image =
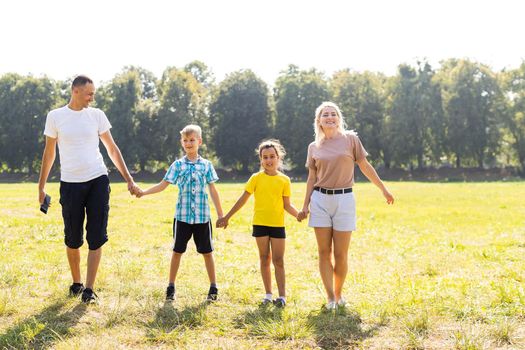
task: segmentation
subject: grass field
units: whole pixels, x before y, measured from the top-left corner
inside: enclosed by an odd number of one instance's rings
[[[195,251],[193,242],[183,258],[177,285],[177,300],[172,304],[163,303],[169,265],[172,220],[177,190],[172,187],[160,194],[139,199],[130,197],[122,184],[113,184],[109,227],[110,241],[106,244],[95,288],[100,298],[100,304],[87,306],[67,296],[70,276],[66,261],[57,183],[49,184],[47,189],[54,202],[47,217],[37,210],[37,184],[0,184],[0,349],[129,349],[301,349],[305,348],[332,349],[358,348],[367,349],[525,349],[525,183],[390,183],[389,187],[396,197],[395,206],[387,206],[377,188],[368,183],[358,183],[355,188],[358,207],[358,231],[353,234],[350,252],[350,265],[345,291],[348,307],[333,313],[323,311],[324,292],[318,272],[315,237],[305,222],[299,223],[287,216],[287,250],[285,256],[288,304],[284,310],[257,307],[264,291],[259,273],[256,245],[250,233],[251,202],[235,216],[227,230],[215,230],[215,255],[221,300],[211,305],[203,304],[208,285],[202,258]],[[243,188],[241,184],[218,184],[225,211],[231,207]],[[304,184],[293,184],[292,202],[299,208],[303,202]],[[82,273],[85,274],[86,247],[82,247]]]

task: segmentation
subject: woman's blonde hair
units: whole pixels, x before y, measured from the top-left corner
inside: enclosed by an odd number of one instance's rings
[[[317,147],[321,144],[325,137],[325,134],[320,124],[320,120],[323,109],[327,107],[331,107],[335,109],[337,115],[339,120],[337,129],[341,134],[354,133],[354,130],[346,131],[346,124],[340,109],[336,104],[330,101],[323,102],[316,108],[314,122],[315,140]]]
[[[278,165],[279,170],[282,170],[283,166],[283,160],[286,154],[286,152],[283,146],[278,139],[269,139],[261,142],[257,148],[256,151],[259,157],[259,159],[262,159],[262,151],[265,149],[273,148],[274,149],[276,154],[279,159],[279,167]]]

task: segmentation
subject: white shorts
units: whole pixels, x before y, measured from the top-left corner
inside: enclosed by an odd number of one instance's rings
[[[308,226],[313,227],[331,227],[335,230],[340,231],[356,231],[356,211],[355,198],[353,192],[341,194],[324,194],[315,190],[312,193],[310,203],[310,213]]]

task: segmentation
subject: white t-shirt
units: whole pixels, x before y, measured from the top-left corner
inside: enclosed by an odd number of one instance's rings
[[[50,111],[47,116],[45,126],[44,135],[57,139],[60,157],[61,177],[61,181],[78,183],[88,181],[108,173],[99,149],[99,136],[110,129],[111,125],[107,117],[103,111],[99,109],[89,107],[79,111],[73,110],[66,106]]]

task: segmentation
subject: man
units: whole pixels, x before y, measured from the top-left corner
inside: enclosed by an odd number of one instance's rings
[[[59,149],[61,175],[60,192],[67,256],[73,281],[69,289],[70,296],[82,295],[81,300],[86,303],[95,302],[97,297],[93,290],[95,280],[102,253],[102,246],[107,240],[107,225],[109,209],[109,198],[110,190],[108,172],[99,149],[99,138],[104,145],[110,158],[128,184],[128,189],[132,195],[138,190],[127,168],[121,153],[114,141],[110,132],[111,125],[104,112],[96,108],[88,107],[94,101],[95,87],[92,80],[86,76],[80,75],[73,80],[71,90],[71,99],[66,106],[53,110],[47,116],[44,133],[46,140],[39,182],[39,203],[43,204],[45,196],[45,185],[56,155],[56,144]],[[87,216],[86,237],[89,248],[87,264],[86,286],[82,284],[80,269],[80,248],[83,243],[83,229],[85,216]]]

